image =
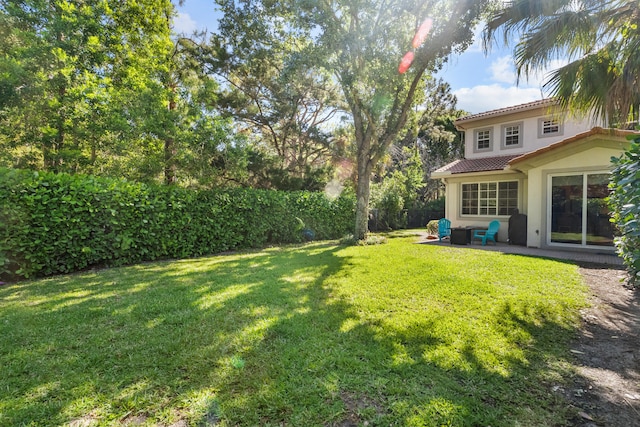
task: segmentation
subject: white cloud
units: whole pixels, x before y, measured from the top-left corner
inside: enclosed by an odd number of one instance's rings
[[[197,22],[191,18],[190,14],[179,12],[173,23],[174,25],[174,31],[179,34],[190,34],[197,30]]]
[[[546,68],[532,72],[529,76],[521,75],[519,83],[517,80],[516,68],[512,57],[508,55],[496,59],[491,64],[489,68],[491,75],[491,81],[513,85],[518,84],[519,87],[528,88],[541,88],[550,76],[550,73],[567,64],[569,60],[561,59],[551,61]]]
[[[463,88],[453,91],[458,100],[457,107],[470,113],[474,114],[496,109],[507,107],[539,100],[543,98],[542,94],[539,88],[521,88],[514,86],[504,87],[499,84],[493,84],[491,85],[481,85],[470,88]]]
[[[543,93],[542,86],[548,79],[552,71],[567,64],[568,60],[554,60],[544,69],[527,76],[521,76],[520,81],[517,82],[515,67],[511,56],[507,55],[493,60],[488,68],[490,84],[478,85],[471,87],[463,87],[452,92],[458,99],[457,107],[474,114],[496,109],[517,105],[542,99],[548,95]]]
[[[516,84],[516,74],[514,65],[513,60],[511,56],[502,56],[491,63],[489,68],[491,75],[491,80],[500,83],[505,83],[511,85]]]

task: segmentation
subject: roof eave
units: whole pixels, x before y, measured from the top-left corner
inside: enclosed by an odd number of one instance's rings
[[[595,127],[590,130],[573,136],[534,151],[523,154],[510,160],[507,164],[511,167],[518,168],[525,168],[532,160],[551,152],[555,152],[561,149],[566,149],[566,147],[570,145],[572,146],[576,143],[585,141],[603,136],[623,140],[632,135],[640,135],[640,133],[633,131],[629,131],[605,128]]]
[[[549,98],[515,106],[498,109],[476,114],[471,115],[455,120],[454,124],[458,130],[464,130],[466,129],[464,125],[478,121],[502,116],[510,114],[524,112],[551,106],[558,103],[556,100]]]
[[[448,172],[432,172],[430,176],[431,179],[440,179],[449,177],[453,175],[452,173],[447,171]]]
[[[499,174],[510,174],[515,172],[517,173],[521,172],[516,169],[512,169],[508,167],[502,169],[488,170],[481,171],[459,172],[453,173],[447,172],[446,175],[438,175],[437,178],[452,178],[472,176],[487,176]],[[430,176],[434,177],[435,173]]]

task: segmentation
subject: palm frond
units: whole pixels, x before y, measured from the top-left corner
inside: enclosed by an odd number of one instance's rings
[[[626,122],[631,112],[637,111],[640,103],[640,22],[640,3],[636,0],[513,0],[493,16],[485,28],[484,39],[486,52],[488,43],[494,40],[496,32],[503,31],[506,45],[516,32],[522,35],[514,50],[514,61],[516,65],[518,79],[548,68],[555,59],[567,59],[573,62],[552,72],[544,85],[544,90],[551,96],[557,97],[563,107],[609,120],[610,125]]]
[[[518,80],[523,76],[528,76],[537,70],[547,68],[551,61],[562,58],[573,59],[592,51],[596,44],[598,29],[587,12],[581,11],[575,12],[571,11],[559,14],[542,22],[533,30],[524,34],[521,40],[516,46],[514,54],[514,60],[517,70]]]
[[[557,98],[563,108],[579,113],[585,113],[597,118],[609,119],[606,106],[609,99],[609,89],[617,77],[612,67],[613,61],[609,51],[604,49],[595,53],[587,55],[551,73],[550,77],[544,86],[545,91],[548,91],[549,95]]]
[[[514,33],[523,33],[535,27],[547,17],[569,6],[574,0],[549,0],[545,1],[535,0],[515,0],[507,3],[505,7],[490,17],[485,29],[483,36],[483,42],[486,51],[494,39],[497,31],[502,30],[504,39],[504,44],[509,44],[511,38]]]

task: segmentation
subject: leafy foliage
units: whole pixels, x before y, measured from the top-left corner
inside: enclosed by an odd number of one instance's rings
[[[640,282],[640,138],[636,138],[631,144],[630,149],[620,157],[612,159],[614,166],[610,186],[612,190],[610,201],[613,212],[612,220],[619,228],[621,236],[616,238],[616,245],[618,252],[623,259],[630,273],[631,282],[638,286]]]
[[[429,234],[429,235],[436,236],[438,235],[439,220],[430,220],[426,225],[426,229]]]
[[[72,172],[85,168],[95,159],[94,155],[105,145],[113,150],[125,121],[120,119],[127,116],[117,88],[132,87],[130,93],[146,89],[146,70],[156,67],[148,55],[151,50],[161,57],[166,50],[169,34],[168,27],[163,31],[164,11],[172,5],[166,0],[147,1],[111,7],[105,2],[51,1],[20,0],[0,2],[0,16],[6,25],[6,37],[13,42],[0,46],[1,62],[11,66],[11,95],[0,116],[1,139],[0,144],[16,165]],[[146,37],[135,36],[144,33]]]
[[[377,213],[378,217],[378,221],[382,222],[387,228],[396,229],[406,227],[406,218],[401,215],[404,205],[404,200],[403,196],[405,189],[405,184],[406,178],[401,172],[395,172],[392,176],[377,184],[375,182],[371,187],[371,198],[370,202],[375,214]]]
[[[216,0],[236,27],[249,27],[232,45],[234,49],[254,49],[271,54],[281,54],[282,43],[274,48],[266,43],[272,40],[297,41],[287,45],[287,52],[301,58],[301,63],[307,65],[310,75],[332,76],[330,81],[337,82],[350,115],[356,149],[356,184],[357,204],[354,236],[362,240],[367,232],[370,180],[374,167],[386,153],[389,146],[397,141],[405,128],[409,114],[416,105],[416,98],[424,86],[425,77],[442,65],[450,53],[465,49],[472,41],[474,24],[480,20],[484,11],[492,2],[488,0],[432,1],[399,0],[388,2],[356,2],[336,0],[324,2],[311,2],[304,0],[292,0],[277,2],[253,0],[238,3],[226,0]],[[426,17],[431,17],[435,25],[426,42],[416,49],[414,63],[406,74],[398,74],[398,61],[411,45],[411,40],[418,26]],[[263,39],[261,35],[265,32],[279,37]],[[227,14],[228,9],[237,13],[234,18]]]
[[[396,229],[406,227],[407,223],[406,215],[402,215],[404,209],[411,207],[415,200],[418,198],[420,191],[424,186],[422,168],[422,162],[418,151],[403,147],[402,151],[406,160],[402,161],[403,165],[384,178],[381,182],[372,184],[371,191],[371,204],[372,208],[378,210],[378,219],[389,228]]]
[[[255,13],[253,2],[234,2],[218,1],[224,16],[220,19],[218,32],[211,37],[209,54],[202,57],[210,72],[216,75],[221,82],[217,103],[223,115],[233,118],[238,128],[249,137],[270,165],[264,172],[262,185],[282,189],[294,189],[297,185],[324,186],[327,181],[327,166],[338,151],[332,131],[338,124],[336,117],[341,107],[340,97],[335,83],[331,76],[314,66],[312,59],[300,55],[299,50],[310,42],[304,34],[283,32],[282,22],[270,21],[263,13]]]
[[[113,266],[166,258],[184,258],[244,248],[260,247],[268,243],[302,242],[305,238],[299,227],[298,217],[317,239],[338,238],[346,234],[353,224],[353,198],[346,194],[333,201],[321,193],[301,192],[282,192],[250,189],[210,190],[195,191],[171,186],[165,187],[87,176],[0,169],[0,274],[28,277],[75,271],[94,266]]]
[[[0,5],[0,36],[7,42],[0,44],[0,166],[123,177],[139,181],[211,187],[226,181],[227,177],[237,178],[242,165],[231,164],[234,157],[227,158],[228,170],[223,174],[212,165],[234,141],[227,122],[215,110],[216,80],[205,73],[200,58],[202,49],[196,39],[172,35],[171,28],[174,6],[169,0],[149,0],[119,3],[71,1],[1,0]]]
[[[550,73],[545,86],[550,96],[557,97],[563,107],[594,114],[607,119],[611,123],[625,124],[630,115],[637,115],[640,98],[640,87],[638,80],[640,69],[637,52],[640,39],[640,29],[637,22],[640,9],[638,2],[629,0],[604,1],[600,0],[555,0],[551,1],[529,0],[517,0],[505,3],[487,24],[485,42],[490,43],[497,31],[502,31],[506,42],[514,34],[520,37],[515,49],[515,60],[518,76],[527,77],[550,66],[555,66],[558,58],[568,58],[570,62]]]
[[[324,30],[318,40],[317,50],[324,56],[323,66],[337,76],[339,82],[352,115],[357,149],[357,202],[355,235],[361,239],[366,236],[370,190],[370,179],[374,167],[386,154],[388,148],[399,139],[407,125],[410,114],[419,99],[419,94],[424,93],[425,77],[440,67],[451,52],[465,49],[473,39],[472,29],[490,2],[471,0],[453,2],[445,1],[401,1],[373,3],[329,2],[310,7],[307,1],[303,18]],[[414,63],[406,74],[399,74],[397,70],[398,61],[407,48],[416,29],[426,16],[433,18],[434,26],[425,43],[416,49]]]
[[[441,81],[428,81],[426,85],[426,100],[419,106],[418,113],[407,134],[401,141],[400,145],[412,147],[414,143],[419,148],[423,170],[423,179],[426,183],[415,200],[419,203],[436,199],[444,194],[444,184],[439,180],[431,179],[431,173],[437,169],[456,159],[462,158],[464,154],[464,142],[459,131],[455,127],[454,120],[469,114],[456,108],[457,98],[451,92],[450,85]]]

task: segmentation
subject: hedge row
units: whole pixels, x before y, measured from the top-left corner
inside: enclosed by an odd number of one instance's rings
[[[299,242],[313,234],[318,239],[340,238],[351,230],[354,223],[354,198],[346,194],[332,202],[321,193],[240,189],[213,191],[197,191],[172,187],[147,185],[112,179],[8,169],[0,169],[0,277],[7,278],[41,276],[75,271],[94,266],[115,266],[159,259],[186,258],[245,248],[261,247],[267,244]]]
[[[617,225],[621,235],[616,238],[617,251],[622,258],[630,274],[630,282],[640,288],[640,138],[634,138],[629,149],[621,157],[612,159],[614,166],[610,187],[612,190],[610,198],[610,202],[613,212],[613,221]]]

